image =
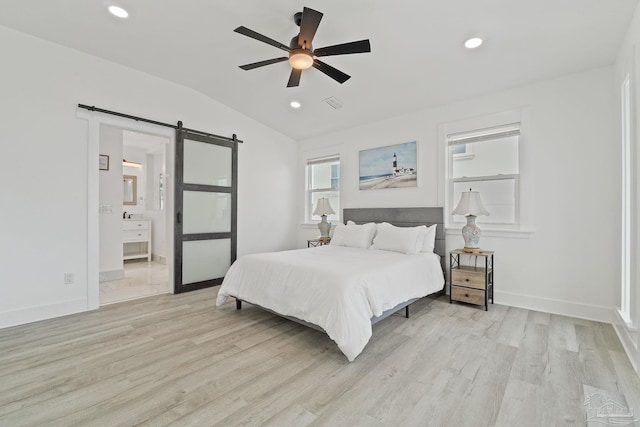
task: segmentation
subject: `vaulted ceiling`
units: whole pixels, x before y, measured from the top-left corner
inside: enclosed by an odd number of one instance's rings
[[[196,0],[117,0],[131,15],[122,21],[106,12],[106,2],[81,0],[3,0],[0,24],[39,37],[190,87],[297,140],[344,128],[558,76],[613,64],[638,0],[399,0],[395,1],[375,0],[242,0],[228,1]],[[314,39],[314,46],[319,47],[368,38],[371,42],[372,53],[326,57],[323,61],[353,77],[342,85],[314,69],[304,70],[299,87],[286,88],[291,67],[285,62],[249,71],[240,70],[239,65],[282,56],[281,50],[233,32],[240,24],[285,44],[298,32],[292,16],[305,6],[323,12],[324,16]],[[484,44],[476,50],[465,50],[462,42],[476,34],[484,38]],[[322,100],[335,96],[344,106],[334,110]],[[291,100],[298,100],[303,106],[296,110],[288,106]]]

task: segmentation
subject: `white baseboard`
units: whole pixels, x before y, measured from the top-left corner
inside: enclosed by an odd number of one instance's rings
[[[99,281],[100,283],[110,281],[124,279],[125,277],[125,273],[124,269],[119,269],[121,270],[106,271],[100,272],[99,275]]]
[[[152,261],[156,262],[160,264],[166,265],[167,264],[167,260],[166,256],[159,255],[154,253],[152,253]]]
[[[53,318],[63,316],[80,312],[87,311],[87,303],[86,298],[78,299],[59,302],[51,304],[30,307],[17,310],[8,311],[0,313],[0,328],[4,328]]]
[[[614,319],[611,307],[597,306],[533,296],[504,292],[496,291],[495,296],[496,302],[500,304],[549,313],[591,320],[608,323],[613,323]]]
[[[640,350],[637,346],[637,336],[634,340],[632,333],[638,335],[638,330],[631,330],[627,327],[625,322],[619,314],[618,309],[613,309],[613,315],[616,320],[613,322],[613,326],[629,360],[638,375],[640,375]]]

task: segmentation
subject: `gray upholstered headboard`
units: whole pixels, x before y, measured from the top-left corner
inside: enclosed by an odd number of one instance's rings
[[[350,220],[358,224],[362,224],[370,222],[380,223],[381,222],[387,222],[393,225],[409,227],[413,226],[438,224],[437,229],[435,247],[434,252],[441,256],[441,263],[444,271],[445,259],[445,236],[443,212],[443,207],[417,207],[415,208],[357,208],[343,209],[343,219],[345,223]]]

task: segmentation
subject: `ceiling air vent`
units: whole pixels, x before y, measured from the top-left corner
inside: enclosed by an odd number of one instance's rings
[[[336,98],[332,96],[323,100],[323,101],[334,109],[339,109],[343,107],[343,103],[339,100]]]

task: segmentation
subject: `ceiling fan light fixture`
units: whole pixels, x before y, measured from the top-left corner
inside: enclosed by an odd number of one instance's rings
[[[310,68],[313,64],[314,60],[311,54],[306,51],[302,49],[297,49],[292,51],[289,57],[288,61],[292,68],[302,70]]]

